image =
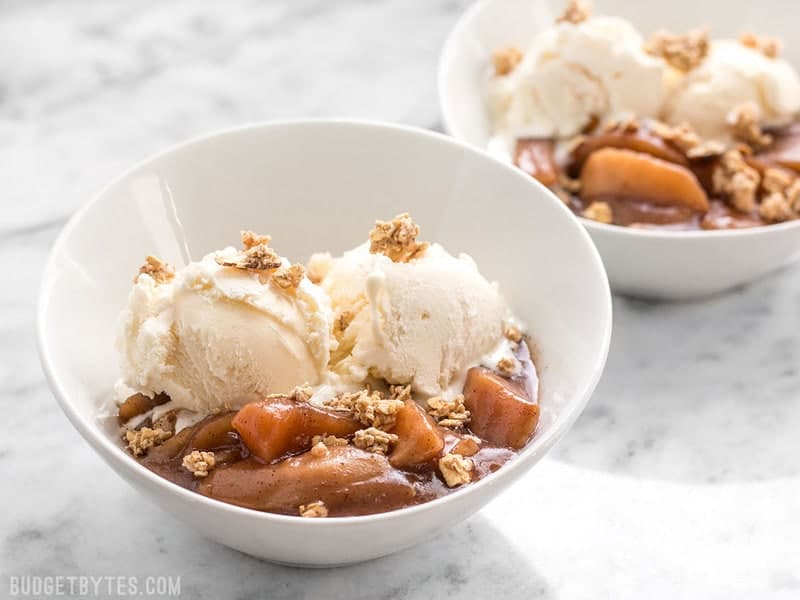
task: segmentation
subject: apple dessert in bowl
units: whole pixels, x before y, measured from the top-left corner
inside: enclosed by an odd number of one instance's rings
[[[118,405],[112,411],[122,426],[121,439],[138,462],[166,479],[211,498],[257,510],[307,517],[366,515],[406,507],[438,498],[496,471],[526,445],[535,432],[539,417],[537,373],[523,331],[496,287],[485,279],[467,254],[455,258],[439,245],[418,241],[419,228],[405,213],[388,222],[378,221],[366,242],[336,258],[326,253],[314,254],[307,267],[282,258],[269,246],[271,237],[243,231],[241,249],[225,248],[177,270],[151,255],[140,269],[121,319],[118,340],[124,375],[117,385]]]
[[[663,298],[691,298],[725,290],[781,267],[800,252],[800,78],[792,62],[796,53],[784,54],[781,41],[768,35],[786,30],[773,18],[747,24],[760,33],[733,33],[735,14],[721,14],[723,4],[680,1],[675,5],[614,4],[623,16],[596,16],[579,0],[566,3],[544,0],[482,0],[464,15],[445,45],[440,68],[440,95],[447,128],[456,137],[482,147],[501,160],[515,165],[554,192],[581,219],[597,243],[616,291]],[[692,16],[679,30],[677,15]],[[726,32],[720,38],[709,35],[718,28]],[[738,257],[721,265],[723,256]]]

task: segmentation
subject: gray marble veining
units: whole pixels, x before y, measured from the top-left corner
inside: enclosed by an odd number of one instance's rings
[[[437,55],[447,31],[468,2],[434,0],[242,2],[8,1],[0,4],[0,264],[5,278],[0,290],[0,471],[5,481],[0,501],[0,596],[7,596],[10,575],[181,575],[186,598],[708,598],[800,598],[800,339],[800,268],[794,267],[731,294],[693,304],[662,304],[615,298],[615,333],[606,375],[584,416],[548,460],[474,518],[418,548],[348,569],[305,571],[266,564],[207,541],[142,499],[101,463],[64,418],[47,389],[35,354],[34,307],[40,272],[48,248],[66,218],[98,188],[132,162],[193,134],[250,121],[297,116],[359,116],[438,128],[435,74]]]

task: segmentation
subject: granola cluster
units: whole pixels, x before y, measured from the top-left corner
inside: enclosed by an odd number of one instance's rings
[[[512,46],[495,49],[492,53],[491,58],[495,74],[499,76],[509,75],[522,60],[524,56],[521,50]]]
[[[214,452],[202,451],[195,450],[183,457],[182,463],[183,467],[193,474],[196,478],[203,478],[207,476],[210,469],[214,468],[216,461]]]
[[[611,224],[613,221],[613,212],[611,207],[607,202],[601,201],[594,201],[582,211],[582,216],[588,219],[605,224]]]
[[[758,171],[747,164],[740,149],[736,148],[726,151],[720,158],[719,165],[715,168],[712,178],[713,189],[715,193],[725,196],[733,207],[742,212],[751,212],[755,210],[757,205],[757,193],[761,179]]]
[[[760,52],[767,57],[773,59],[778,58],[782,50],[782,41],[778,38],[759,36],[752,33],[744,33],[739,38],[739,42],[746,47]]]
[[[591,10],[587,4],[578,0],[570,0],[564,11],[556,20],[557,24],[563,22],[574,24],[578,24],[585,21],[591,17]]]
[[[232,257],[217,256],[216,262],[222,266],[260,272],[273,270],[281,267],[281,259],[268,245],[271,240],[270,236],[256,234],[251,231],[242,231],[241,236],[243,249],[236,255]]]
[[[514,357],[503,357],[497,363],[496,368],[501,375],[505,377],[510,377],[518,373],[520,368],[519,362]]]
[[[134,283],[138,280],[139,275],[146,274],[152,277],[157,284],[165,283],[173,279],[175,275],[175,268],[171,265],[152,255],[146,257],[145,261],[139,269],[135,278]]]
[[[396,421],[396,413],[403,405],[405,401],[395,398],[386,398],[378,391],[366,389],[358,392],[341,394],[325,402],[326,407],[333,410],[349,413],[362,424],[379,429],[390,429]]]
[[[171,431],[146,427],[143,427],[137,430],[130,430],[125,432],[125,439],[128,448],[134,456],[138,457],[146,454],[149,449],[160,444],[168,439],[173,435]]]
[[[760,110],[756,104],[752,103],[745,103],[734,108],[727,116],[727,121],[735,138],[754,148],[759,148],[769,145],[773,140],[772,136],[762,131]]]
[[[439,396],[430,397],[427,401],[428,409],[427,411],[437,422],[440,426],[455,429],[460,429],[469,423],[471,415],[469,410],[465,407],[463,394],[459,394],[451,400],[446,400]]]
[[[419,226],[414,224],[407,212],[397,216],[390,222],[376,221],[375,228],[369,233],[370,245],[370,252],[374,254],[383,254],[395,262],[407,262],[421,256],[430,245],[426,242],[417,242],[416,238],[419,234]]]
[[[516,326],[509,324],[504,329],[504,335],[507,339],[515,344],[519,344],[523,338],[522,332]]]
[[[273,274],[271,280],[275,285],[284,290],[296,290],[305,276],[305,269],[300,263],[288,266],[283,266],[277,269]]]
[[[471,473],[474,468],[473,461],[458,454],[448,453],[438,461],[439,469],[448,487],[456,487],[460,485],[469,483],[471,480]]]
[[[328,516],[328,510],[323,501],[316,501],[311,503],[302,505],[301,504],[298,509],[300,517],[311,518],[322,518]]]
[[[776,168],[770,168],[765,171],[761,184],[764,194],[759,208],[760,216],[767,221],[776,222],[783,222],[800,218],[800,179],[784,169]]]
[[[687,72],[699,66],[708,54],[709,48],[709,38],[708,31],[703,29],[695,29],[683,34],[672,34],[666,31],[659,31],[652,35],[645,45],[644,50],[649,54],[663,58],[669,65],[680,71]]]
[[[355,447],[366,451],[384,455],[388,454],[390,447],[397,443],[399,438],[397,435],[383,431],[374,427],[369,428],[356,431],[353,440],[353,444]]]
[[[347,446],[349,443],[346,438],[342,438],[332,435],[315,435],[312,439],[312,445],[317,446],[320,444],[328,448]]]

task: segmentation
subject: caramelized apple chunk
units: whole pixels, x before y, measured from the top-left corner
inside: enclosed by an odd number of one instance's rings
[[[266,462],[271,462],[288,454],[299,452],[309,448],[313,437],[319,435],[348,436],[353,434],[362,427],[360,423],[349,416],[331,411],[322,410],[304,402],[298,402],[284,396],[273,396],[262,401],[249,404],[241,408],[233,419],[232,424],[251,453]]]
[[[415,496],[415,488],[406,476],[392,467],[385,456],[361,450],[351,446],[330,447],[323,456],[315,456],[308,452],[284,460],[276,464],[266,465],[251,459],[214,469],[199,485],[198,492],[216,499],[254,509],[287,514],[297,514],[299,506],[321,501],[332,516],[345,511],[359,514],[391,510],[409,504]]]
[[[464,389],[465,404],[472,415],[470,428],[474,434],[493,444],[519,450],[525,445],[535,431],[539,418],[539,406],[528,399],[526,395],[512,382],[482,367],[474,367],[469,370]]]
[[[646,154],[623,149],[605,148],[592,153],[587,160],[581,172],[582,196],[585,202],[601,201],[605,198],[624,198],[645,201],[658,205],[677,205],[686,207],[699,212],[707,212],[709,205],[708,197],[695,176],[689,169]]]
[[[415,402],[409,399],[397,413],[396,423],[392,431],[398,437],[395,447],[390,456],[391,465],[398,468],[411,467],[427,463],[439,456],[444,446],[444,438],[440,429],[429,415]]]
[[[662,138],[652,133],[647,128],[638,128],[634,131],[616,129],[585,137],[572,153],[569,170],[575,174],[579,173],[584,164],[592,154],[604,148],[610,148],[625,149],[649,155],[662,160],[683,166],[687,166],[688,162],[685,156]]]
[[[535,178],[544,185],[549,186],[555,185],[558,181],[559,170],[555,162],[553,153],[554,145],[552,139],[536,138],[519,138],[516,143],[514,155],[514,163],[523,171]]]
[[[165,394],[157,394],[152,398],[140,393],[136,393],[127,398],[118,408],[118,420],[121,425],[134,417],[143,414],[157,406],[164,404],[171,399]]]

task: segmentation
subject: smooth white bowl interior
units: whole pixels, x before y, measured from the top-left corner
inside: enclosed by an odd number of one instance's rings
[[[601,254],[614,291],[641,296],[672,299],[697,298],[722,291],[761,277],[800,256],[800,221],[760,228],[756,231],[679,232],[663,231],[642,231],[603,225],[582,218]],[[492,50],[501,46],[514,45],[526,50],[537,32],[551,25],[567,3],[563,0],[483,0],[472,6],[456,24],[443,49],[439,72],[440,103],[446,129],[456,138],[482,149],[487,147],[491,131],[486,99],[486,88],[490,70],[489,57]],[[594,13],[626,17],[645,35],[662,28],[680,31],[710,24],[713,37],[734,37],[745,31],[782,37],[785,43],[784,57],[800,67],[800,44],[797,40],[794,20],[787,17],[796,11],[796,4],[790,0],[774,0],[768,7],[754,0],[734,3],[716,1],[676,0],[668,2],[640,2],[632,0],[595,0]]]
[[[361,123],[313,121],[252,126],[192,141],[140,164],[109,186],[73,218],[56,243],[45,272],[39,307],[39,345],[44,368],[58,400],[77,429],[121,475],[156,501],[213,539],[262,558],[294,564],[341,564],[383,555],[413,544],[471,513],[534,464],[579,415],[601,374],[608,347],[612,319],[608,283],[594,245],[565,207],[526,175],[442,136],[412,129]],[[376,218],[387,218],[408,210],[422,227],[422,237],[440,242],[452,252],[469,252],[487,277],[497,281],[515,311],[527,323],[538,347],[542,386],[542,420],[537,436],[516,461],[484,480],[452,496],[422,506],[369,517],[311,520],[255,512],[210,500],[158,478],[135,462],[97,421],[98,408],[107,401],[118,370],[113,344],[116,317],[125,303],[135,270],[150,252],[176,264],[238,241],[238,232],[245,228],[272,234],[275,249],[294,260],[304,260],[314,251],[340,252],[362,242]]]

